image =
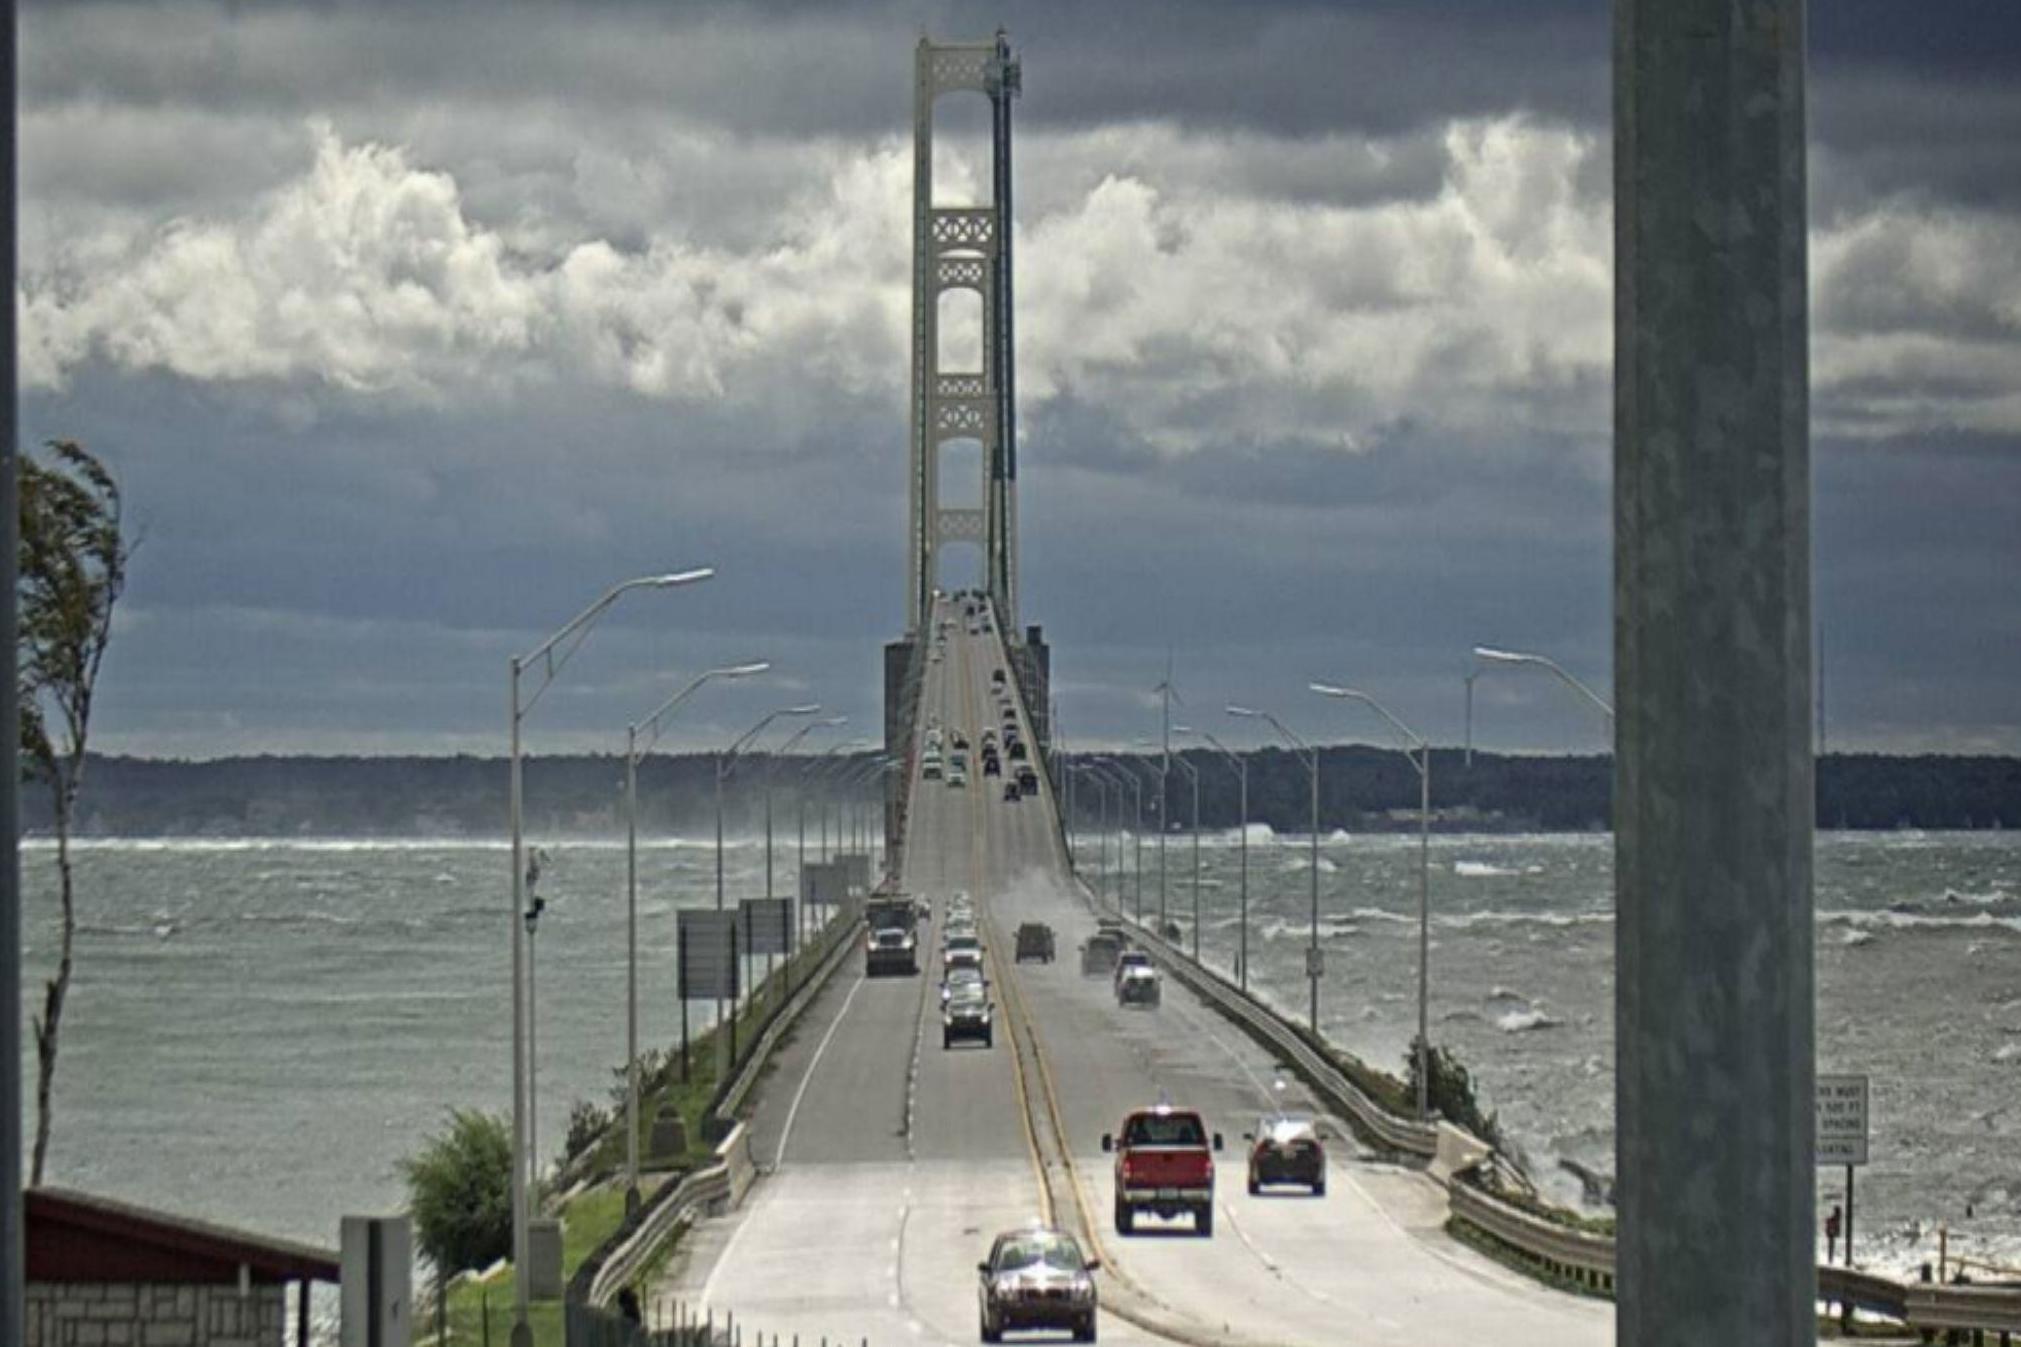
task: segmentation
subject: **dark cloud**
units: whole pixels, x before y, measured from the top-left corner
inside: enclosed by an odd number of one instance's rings
[[[675,739],[706,744],[783,696],[815,695],[874,734],[882,699],[877,644],[900,629],[905,508],[903,215],[913,39],[1010,28],[1026,59],[1020,162],[1024,613],[1052,635],[1068,730],[1115,740],[1150,730],[1149,691],[1171,650],[1191,706],[1219,733],[1223,701],[1261,700],[1314,734],[1376,738],[1302,690],[1314,676],[1358,682],[1438,738],[1458,738],[1467,648],[1478,641],[1533,646],[1604,683],[1609,657],[1608,8],[1604,1],[1379,3],[668,5],[30,5],[21,20],[29,330],[47,340],[23,406],[23,436],[77,435],[116,464],[146,535],[106,680],[101,743],[159,752],[499,748],[504,661],[620,576],[708,561],[717,583],[617,609],[540,713],[544,747],[604,745],[680,671],[763,655],[782,678],[723,690]],[[1925,7],[1857,0],[1811,7],[1817,262],[1817,562],[1836,743],[2017,749],[2021,473],[2016,10],[2004,2]],[[1550,688],[1511,678],[1482,683],[1482,738],[1497,747],[1593,747],[1597,727]]]

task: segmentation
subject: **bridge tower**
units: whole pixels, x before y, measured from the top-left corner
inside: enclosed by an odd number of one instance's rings
[[[912,731],[941,547],[947,542],[974,543],[982,548],[984,580],[1039,749],[1049,762],[1050,652],[1038,627],[1019,628],[1012,228],[1012,102],[1021,92],[1020,63],[1002,29],[983,42],[936,43],[922,36],[915,49],[913,255],[909,453],[906,636],[885,648],[885,750],[896,762],[911,765]],[[935,207],[933,181],[935,107],[942,94],[980,93],[991,106],[991,149],[987,201]],[[965,290],[980,298],[980,330],[966,348],[980,351],[977,368],[942,368],[942,297]],[[940,468],[945,445],[972,440],[980,447],[981,507],[943,505]],[[895,860],[902,845],[910,770],[888,776],[885,831]]]
[[[937,579],[940,546],[952,540],[981,545],[985,580],[1006,636],[1017,631],[1016,472],[1012,279],[1012,101],[1020,91],[1020,65],[1001,29],[990,42],[939,44],[922,37],[915,51],[915,124],[913,293],[910,420],[910,524],[907,611],[908,636],[919,636]],[[992,144],[989,200],[971,205],[936,207],[933,203],[934,111],[941,94],[980,92],[991,106]],[[973,291],[981,300],[980,369],[941,368],[942,298],[956,291]],[[984,479],[980,508],[949,508],[941,503],[940,462],[943,446],[956,441],[978,442]]]

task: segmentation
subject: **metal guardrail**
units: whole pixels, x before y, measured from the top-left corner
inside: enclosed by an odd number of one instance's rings
[[[779,1038],[820,991],[846,951],[852,946],[854,937],[861,925],[860,917],[832,921],[821,938],[830,944],[813,963],[813,969],[799,990],[773,1012],[738,1073],[717,1104],[716,1113],[723,1115],[734,1113],[754,1086]]]
[[[1892,1279],[1837,1265],[1820,1265],[1817,1270],[1819,1300],[1847,1306],[1898,1319],[1907,1319],[1906,1286]]]
[[[1614,1240],[1556,1223],[1499,1200],[1462,1180],[1448,1185],[1449,1209],[1452,1217],[1480,1231],[1545,1268],[1554,1276],[1611,1296],[1614,1283]]]
[[[1911,1284],[1906,1289],[1908,1323],[1917,1329],[1993,1331],[2008,1335],[2021,1332],[2021,1288],[1942,1284]]]
[[[730,1198],[731,1186],[729,1167],[721,1158],[714,1164],[690,1174],[650,1206],[632,1236],[608,1255],[590,1287],[586,1302],[593,1306],[607,1306],[619,1288],[627,1284],[676,1226]]]
[[[1232,984],[1199,965],[1149,925],[1133,923],[1140,940],[1158,963],[1185,985],[1281,1053],[1384,1146],[1396,1151],[1430,1160],[1438,1151],[1437,1127],[1389,1113],[1278,1015]]]

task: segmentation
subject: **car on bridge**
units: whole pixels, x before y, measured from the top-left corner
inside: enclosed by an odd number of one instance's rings
[[[944,971],[953,967],[957,963],[970,963],[979,968],[982,960],[983,948],[979,937],[972,929],[964,930],[949,929],[944,935],[943,948],[943,961]]]
[[[1038,790],[1038,779],[1035,769],[1028,764],[1021,764],[1017,770],[1015,778],[1023,794],[1036,794]]]
[[[916,938],[913,932],[897,925],[872,930],[867,938],[865,973],[870,977],[892,974],[912,975],[918,972]]]
[[[1155,968],[1144,966],[1133,966],[1120,970],[1115,986],[1116,999],[1119,1006],[1137,1006],[1156,1008],[1161,1004],[1162,994],[1160,978]]]
[[[1222,1136],[1209,1133],[1199,1113],[1163,1103],[1127,1115],[1119,1134],[1103,1134],[1101,1149],[1114,1154],[1114,1221],[1119,1234],[1133,1234],[1138,1214],[1148,1213],[1165,1218],[1191,1213],[1196,1235],[1212,1237],[1215,1169],[1212,1152],[1222,1149]]]
[[[1024,793],[1017,780],[1013,777],[1004,779],[1003,798],[1004,802],[1018,802],[1022,797]]]
[[[953,998],[958,991],[965,987],[987,988],[987,982],[981,968],[963,964],[944,970],[941,986],[941,1000],[944,1005]]]
[[[967,773],[958,756],[954,763],[948,767],[946,774],[946,783],[951,788],[965,788],[967,781]]]
[[[1122,937],[1115,932],[1099,930],[1081,946],[1081,969],[1084,976],[1095,976],[1113,972],[1122,950]]]
[[[1132,970],[1152,971],[1154,966],[1149,954],[1142,949],[1124,948],[1119,953],[1112,975],[1113,982],[1118,987]]]
[[[1073,1236],[1057,1229],[1034,1226],[997,1235],[987,1258],[979,1263],[980,1338],[986,1343],[1002,1342],[1005,1332],[1032,1329],[1069,1330],[1076,1342],[1091,1343],[1097,1340],[1098,1293],[1092,1276],[1100,1261],[1085,1257]]]
[[[963,983],[954,988],[943,1006],[943,1049],[949,1049],[958,1041],[980,1041],[985,1048],[993,1047],[993,1005],[988,1001],[986,990],[979,984]]]
[[[1055,938],[1051,926],[1038,922],[1024,922],[1018,928],[1016,934],[1015,962],[1023,962],[1029,960],[1051,963],[1055,956]]]
[[[1292,1183],[1307,1187],[1314,1196],[1324,1196],[1326,1189],[1326,1164],[1324,1148],[1313,1120],[1306,1116],[1280,1113],[1259,1117],[1253,1131],[1244,1133],[1244,1139],[1250,1143],[1248,1163],[1248,1192],[1255,1196],[1265,1184]]]

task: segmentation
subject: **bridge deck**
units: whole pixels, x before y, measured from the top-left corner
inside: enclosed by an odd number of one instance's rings
[[[1017,984],[1048,1066],[1076,1167],[1106,1254],[1170,1316],[1197,1326],[1188,1336],[1312,1344],[1490,1341],[1500,1344],[1573,1344],[1611,1341],[1611,1306],[1548,1292],[1482,1258],[1443,1234],[1444,1197],[1425,1176],[1370,1161],[1336,1139],[1327,1198],[1245,1194],[1240,1133],[1270,1099],[1275,1072],[1265,1053],[1172,983],[1159,1011],[1117,1009],[1105,978],[1082,979],[1074,952],[1093,924],[1069,887],[1049,795],[1009,804],[978,769],[966,790],[915,780],[904,885],[935,900],[966,888],[1007,936],[1022,919],[1052,924],[1061,956],[1051,965],[1000,966]],[[1034,1217],[1041,1202],[1010,1049],[1002,1032],[992,1050],[940,1048],[935,975],[867,981],[853,964],[836,978],[763,1089],[753,1122],[759,1163],[776,1165],[742,1212],[704,1226],[670,1268],[658,1294],[730,1308],[752,1329],[848,1343],[975,1342],[975,1266],[995,1231]],[[1109,1167],[1098,1140],[1130,1108],[1156,1099],[1160,1090],[1203,1111],[1224,1135],[1215,1237],[1198,1240],[1181,1223],[1123,1240],[1109,1227]],[[976,739],[994,715],[988,674],[1003,658],[994,636],[966,637],[957,621],[944,661],[928,664],[920,709]],[[1165,1341],[1105,1313],[1104,1342]],[[1287,1083],[1287,1106],[1311,1107],[1300,1084]],[[930,959],[938,953],[931,925],[921,946]]]

